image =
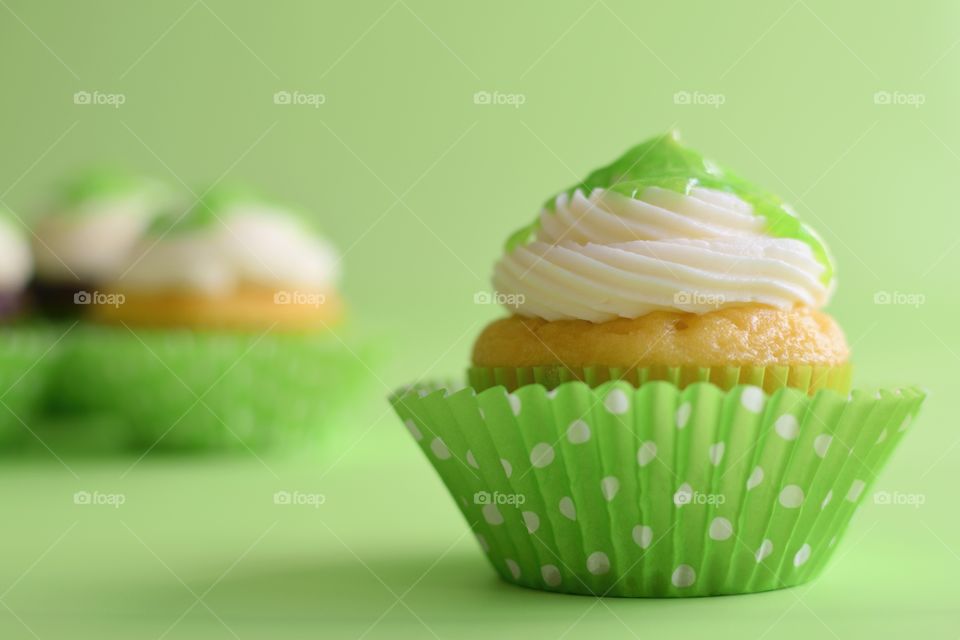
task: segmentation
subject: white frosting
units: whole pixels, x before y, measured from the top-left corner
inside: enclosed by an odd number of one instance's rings
[[[52,282],[76,282],[99,283],[115,278],[130,252],[149,224],[155,211],[156,198],[146,193],[90,200],[79,205],[80,210],[56,213],[40,219],[35,227],[33,242],[37,273],[42,279]]]
[[[799,304],[818,308],[826,303],[831,291],[820,279],[824,269],[806,243],[795,239],[771,237],[764,232],[764,218],[754,215],[750,204],[730,193],[695,187],[688,195],[650,186],[636,199],[598,188],[588,196],[577,190],[571,198],[562,193],[556,200],[555,211],[543,210],[535,240],[508,253],[497,263],[493,279],[495,288],[517,304],[510,311],[547,320],[578,319],[601,322],[619,318],[636,318],[658,309],[702,313],[722,308],[757,303],[787,309]]]
[[[25,287],[32,274],[33,264],[29,244],[14,223],[4,218],[0,218],[0,292],[19,292]]]
[[[337,252],[330,244],[308,232],[300,221],[284,212],[267,209],[262,205],[250,205],[236,208],[209,226],[195,231],[175,231],[158,238],[147,237],[136,251],[131,254],[128,266],[118,283],[123,287],[144,290],[174,290],[198,292],[210,295],[227,295],[244,286],[287,287],[309,291],[326,291],[335,284],[339,276]]]

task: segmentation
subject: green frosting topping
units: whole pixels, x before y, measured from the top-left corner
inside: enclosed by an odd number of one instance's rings
[[[84,203],[97,200],[119,197],[123,197],[143,192],[155,194],[159,199],[164,189],[160,184],[147,179],[120,171],[105,169],[92,169],[60,185],[59,192],[59,201],[69,210],[74,210]]]
[[[319,233],[311,217],[295,208],[273,204],[256,191],[244,186],[227,185],[216,187],[208,191],[185,212],[182,208],[172,208],[157,218],[148,230],[150,234],[161,235],[197,232],[215,226],[246,206],[261,207],[266,211],[280,212],[300,222],[306,232]]]
[[[578,188],[587,195],[598,187],[636,199],[649,187],[657,187],[688,195],[693,188],[701,187],[730,192],[752,205],[755,213],[765,219],[767,232],[776,237],[792,238],[805,242],[825,269],[821,278],[824,283],[829,283],[833,276],[834,270],[829,251],[816,232],[799,220],[794,212],[777,196],[741,178],[681,144],[676,131],[652,138],[630,149],[615,161],[590,173],[583,181],[564,191],[571,196]],[[531,241],[539,227],[539,219],[515,233],[507,241],[507,252]],[[543,205],[552,212],[556,200],[555,196]]]

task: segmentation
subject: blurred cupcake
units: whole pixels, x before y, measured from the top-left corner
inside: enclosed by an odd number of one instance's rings
[[[643,597],[677,597],[757,592],[800,584],[818,575],[880,468],[909,427],[925,395],[914,388],[848,393],[848,347],[837,324],[820,310],[834,288],[833,267],[823,242],[776,198],[684,147],[672,133],[643,143],[548,203],[536,224],[513,236],[493,275],[498,297],[514,314],[487,327],[475,345],[470,389],[424,385],[394,395],[393,405],[450,490],[497,572],[506,580],[527,587],[573,593]]]
[[[24,291],[34,269],[29,244],[19,224],[10,213],[0,212],[0,446],[9,446],[12,442],[25,439],[35,426],[33,422],[44,387],[46,375],[54,361],[51,351],[56,342],[55,336],[42,327],[29,326],[20,321],[24,307]]]
[[[128,257],[117,278],[105,287],[105,295],[91,309],[100,326],[83,327],[71,347],[58,385],[68,407],[121,415],[131,427],[130,445],[136,448],[259,450],[309,446],[323,436],[363,379],[363,348],[342,343],[342,305],[336,287],[339,257],[335,250],[301,214],[242,191],[217,189],[188,210],[157,219]]]
[[[9,212],[0,211],[0,323],[10,321],[21,311],[24,305],[24,292],[34,268],[29,244],[21,228]]]
[[[96,305],[94,314],[99,320],[142,326],[243,329],[316,330],[339,322],[342,309],[335,285],[339,275],[339,256],[332,246],[299,214],[241,191],[221,189],[209,194],[184,215],[172,214],[159,218],[130,253],[127,264],[107,287],[122,304]]]
[[[36,274],[33,286],[36,301],[43,310],[57,315],[76,313],[92,302],[95,294],[103,284],[114,280],[134,247],[169,198],[169,192],[159,183],[120,172],[96,170],[82,175],[65,184],[44,208],[35,223],[33,233],[33,248],[36,264]]]

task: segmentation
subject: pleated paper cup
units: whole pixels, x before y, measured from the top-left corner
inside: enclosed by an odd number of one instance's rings
[[[550,391],[539,385],[526,385],[511,393],[498,386],[476,394],[475,389],[411,388],[392,397],[393,406],[443,480],[502,579],[529,588],[569,593],[635,597],[676,597],[750,593],[792,586],[813,579],[823,568],[878,472],[909,427],[925,395],[915,388],[843,394],[825,389],[812,396],[796,389],[782,388],[769,395],[756,386],[739,386],[727,391],[705,382],[683,387],[659,380],[636,387],[617,380],[592,388],[581,382],[567,382]]]
[[[31,440],[30,431],[37,431],[36,419],[42,411],[42,403],[49,375],[57,363],[62,335],[68,331],[68,326],[38,325],[19,325],[0,328],[0,447],[10,447],[17,443]]]
[[[739,385],[753,385],[770,394],[782,387],[800,389],[812,394],[822,389],[830,389],[847,394],[851,388],[852,368],[849,364],[835,365],[716,366],[712,367],[680,366],[658,366],[625,368],[594,366],[590,367],[545,366],[535,367],[471,367],[468,371],[468,383],[478,392],[498,385],[512,391],[528,384],[539,384],[550,390],[566,382],[581,381],[593,387],[615,380],[622,380],[638,387],[650,381],[668,381],[681,388],[697,382],[709,382],[723,389],[730,389]]]
[[[250,334],[180,330],[129,330],[125,327],[79,326],[66,348],[52,386],[60,413],[98,415],[121,421],[127,426],[127,445],[138,451],[150,446],[159,450],[296,450],[321,443],[368,382],[368,371],[363,362],[372,358],[366,345],[347,347],[329,335]]]

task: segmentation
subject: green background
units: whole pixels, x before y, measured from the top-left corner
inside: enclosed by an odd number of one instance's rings
[[[960,29],[957,3],[779,2],[444,2],[436,1],[235,3],[219,1],[41,3],[3,0],[0,4],[1,108],[0,199],[26,221],[53,181],[90,163],[130,167],[197,191],[216,181],[243,181],[311,209],[345,253],[345,293],[351,303],[353,329],[391,345],[387,363],[376,363],[370,393],[324,460],[73,459],[63,450],[36,460],[4,460],[0,488],[4,527],[0,583],[0,637],[427,637],[519,635],[526,637],[645,637],[652,633],[730,637],[900,637],[908,633],[948,639],[960,636],[960,539],[955,506],[960,447],[950,394],[960,356],[956,286],[960,257],[955,178],[960,167]],[[676,125],[691,146],[786,197],[833,248],[841,283],[830,309],[848,333],[861,385],[917,383],[932,391],[918,425],[875,488],[924,498],[922,507],[865,503],[827,575],[810,587],[756,596],[681,602],[607,601],[526,592],[497,583],[444,490],[382,400],[391,387],[417,379],[460,374],[468,360],[471,340],[501,310],[474,303],[509,232],[531,220],[542,200],[636,142]],[[80,489],[125,495],[121,508],[74,505],[71,495]],[[321,507],[274,505],[275,490],[324,494]],[[122,107],[74,104],[78,91],[124,95]],[[279,91],[324,95],[322,106],[274,104]],[[474,103],[480,91],[523,96],[520,107]],[[720,96],[721,106],[677,103],[676,93]],[[919,304],[876,304],[881,293]]]

